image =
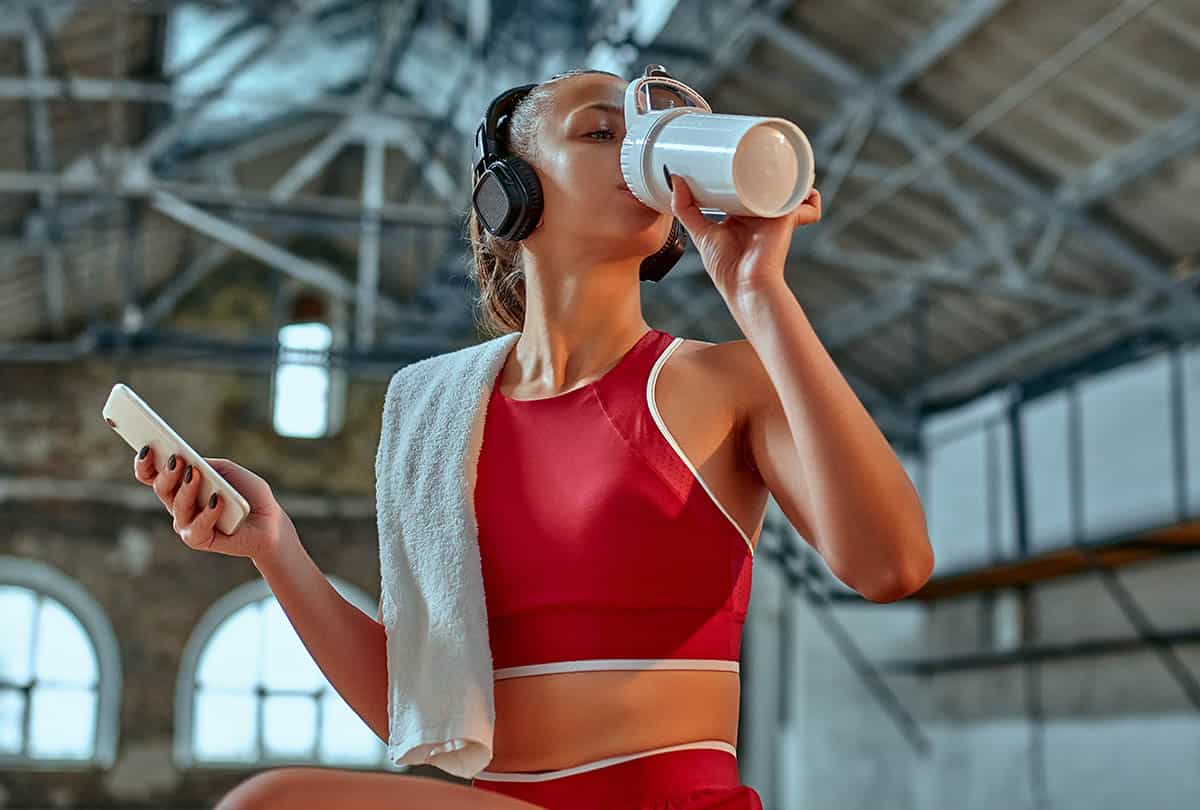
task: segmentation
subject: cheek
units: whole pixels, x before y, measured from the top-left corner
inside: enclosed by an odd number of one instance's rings
[[[546,197],[575,198],[586,189],[589,177],[594,168],[590,167],[584,155],[573,154],[567,147],[555,147],[554,153],[545,155],[539,172]]]
[[[543,193],[548,204],[555,200],[565,203],[573,209],[582,210],[611,204],[618,192],[617,185],[620,181],[620,167],[608,165],[604,156],[578,151],[571,153],[564,153],[546,163],[546,169],[542,174]]]
[[[619,179],[614,174],[614,169],[619,176],[619,164],[615,167],[610,165],[611,161],[599,150],[575,149],[564,162],[563,170],[571,180],[576,189],[593,195],[609,187],[614,187]]]

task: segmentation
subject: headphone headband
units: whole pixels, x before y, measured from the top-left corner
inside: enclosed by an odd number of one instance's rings
[[[477,130],[474,147],[473,177],[476,182],[486,169],[488,163],[498,159],[508,152],[507,144],[501,147],[497,133],[497,129],[500,118],[509,115],[522,98],[539,85],[532,83],[514,87],[502,93],[491,102]]]

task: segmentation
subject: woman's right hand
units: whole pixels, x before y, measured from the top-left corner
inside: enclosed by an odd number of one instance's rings
[[[226,459],[204,457],[207,462],[249,502],[251,511],[232,535],[226,535],[215,527],[224,506],[224,498],[217,494],[215,507],[208,501],[199,510],[196,503],[201,483],[201,470],[193,467],[190,481],[184,481],[189,465],[177,462],[172,470],[169,459],[165,460],[160,471],[155,464],[153,448],[146,446],[145,455],[135,454],[134,471],[137,480],[151,487],[173,518],[172,528],[189,548],[248,558],[262,558],[274,549],[284,528],[291,525],[290,520],[279,506],[268,483],[256,474]]]

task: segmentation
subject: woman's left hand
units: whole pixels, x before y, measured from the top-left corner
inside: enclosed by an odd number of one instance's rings
[[[686,181],[672,173],[672,208],[700,253],[704,267],[725,299],[782,281],[793,232],[797,227],[819,221],[821,217],[821,200],[819,191],[814,188],[802,203],[789,214],[774,218],[727,216],[720,224],[709,221],[696,205]]]

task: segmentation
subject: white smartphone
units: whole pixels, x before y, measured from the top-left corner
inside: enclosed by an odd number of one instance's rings
[[[249,502],[227,481],[164,420],[128,386],[122,383],[115,383],[102,409],[103,418],[136,452],[149,443],[154,454],[154,461],[158,470],[163,471],[169,457],[173,452],[177,457],[177,463],[192,464],[203,476],[198,490],[197,511],[207,508],[212,493],[216,491],[223,501],[222,512],[215,528],[229,536],[236,531],[250,511]]]

